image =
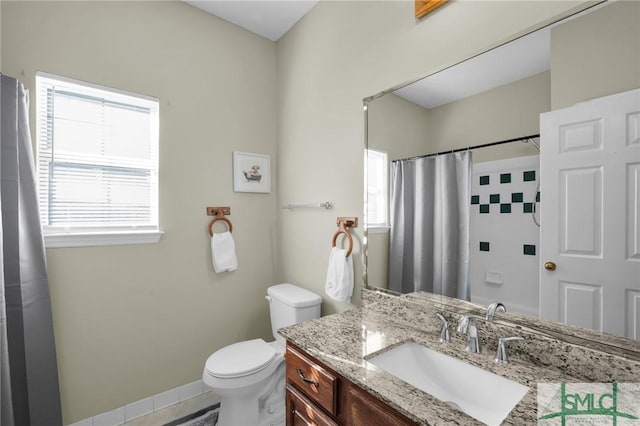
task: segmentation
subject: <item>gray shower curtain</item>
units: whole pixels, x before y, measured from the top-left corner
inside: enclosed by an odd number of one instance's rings
[[[389,256],[389,289],[403,293],[423,291],[469,300],[468,274],[469,264],[469,241],[470,197],[472,153],[467,151],[442,155],[394,161],[391,168],[391,199],[390,214],[391,222]]]
[[[0,209],[1,215],[0,238],[0,398],[0,425],[5,426],[56,426],[62,424],[57,367],[50,298],[43,241],[37,200],[33,158],[28,121],[28,92],[20,82],[13,78],[1,74],[0,97],[0,132],[1,138],[0,161]]]

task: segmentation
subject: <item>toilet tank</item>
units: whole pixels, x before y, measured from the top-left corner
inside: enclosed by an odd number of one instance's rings
[[[308,320],[320,317],[320,309],[322,298],[317,294],[305,289],[291,284],[286,283],[269,287],[267,299],[270,306],[270,315],[272,331],[274,338],[278,341],[284,343],[284,338],[277,333],[278,329]]]

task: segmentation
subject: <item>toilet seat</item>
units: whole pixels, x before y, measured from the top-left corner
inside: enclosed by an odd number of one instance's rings
[[[207,360],[205,366],[205,370],[210,376],[223,379],[228,378],[236,378],[248,376],[256,373],[268,367],[276,357],[277,353],[273,346],[260,339],[253,339],[255,340],[244,341],[232,344],[221,349],[212,354]]]

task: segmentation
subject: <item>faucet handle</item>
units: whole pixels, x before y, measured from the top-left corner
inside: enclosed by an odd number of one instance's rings
[[[450,341],[450,335],[448,327],[449,324],[442,314],[436,312],[436,316],[443,322],[443,324],[440,335],[439,341],[442,343],[446,343]]]
[[[481,353],[481,345],[480,340],[478,335],[478,331],[476,323],[476,318],[470,315],[464,315],[460,320],[458,324],[457,332],[467,335],[466,350],[471,353]]]
[[[458,323],[457,330],[458,333],[461,333],[466,334],[469,326],[475,326],[475,319],[473,316],[469,315],[466,315],[462,316]]]
[[[498,346],[496,355],[494,359],[495,362],[501,364],[509,364],[508,356],[506,348],[506,342],[511,341],[520,340],[524,340],[524,338],[519,336],[512,336],[514,337],[500,338],[498,340]]]

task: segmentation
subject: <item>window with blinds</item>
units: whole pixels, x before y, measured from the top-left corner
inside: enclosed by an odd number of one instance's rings
[[[38,72],[36,76],[36,90],[39,198],[43,228],[46,234],[108,232],[158,229],[158,170],[159,108],[157,99],[133,94]]]

